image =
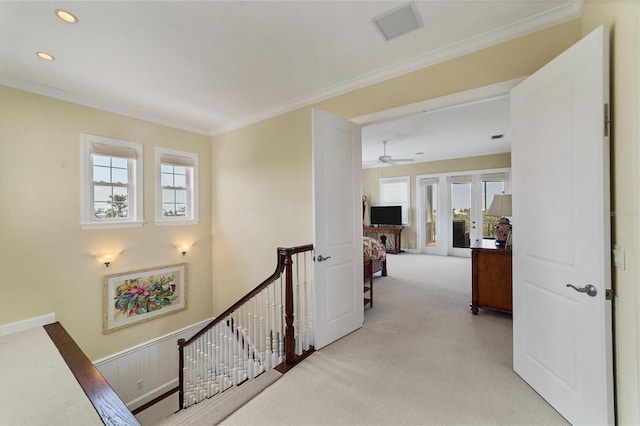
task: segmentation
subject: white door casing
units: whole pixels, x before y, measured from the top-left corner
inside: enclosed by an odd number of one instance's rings
[[[362,326],[364,319],[363,289],[361,183],[361,130],[360,125],[313,108],[313,161],[314,249],[316,260],[314,267],[314,312],[315,348],[319,349]]]
[[[601,26],[512,90],[513,258],[513,298],[514,370],[572,424],[614,424],[613,393],[611,302],[605,299],[605,290],[611,288],[610,251],[609,149],[608,130],[604,112],[608,104],[608,36]],[[598,292],[594,297],[575,291],[566,284],[582,288],[592,284]]]

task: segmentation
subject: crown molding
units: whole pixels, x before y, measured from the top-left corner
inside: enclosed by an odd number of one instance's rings
[[[223,125],[211,127],[204,123],[196,125],[177,120],[169,120],[165,118],[72,93],[45,85],[32,83],[0,75],[0,84],[17,89],[117,114],[206,136],[214,136],[228,132],[304,107],[374,84],[486,48],[537,31],[563,23],[581,16],[585,0],[567,0],[566,2],[552,9],[529,18],[521,20],[491,31],[462,41],[394,65],[379,69],[333,86],[308,96],[298,98],[239,120],[233,120]]]
[[[310,105],[377,83],[471,53],[486,48],[538,31],[563,23],[581,16],[585,0],[569,0],[564,4],[533,16],[485,33],[391,66],[371,72],[316,93],[264,111],[242,120],[231,122],[224,126],[217,127],[210,130],[210,134],[214,136],[256,123]]]
[[[182,122],[175,120],[169,120],[150,114],[145,114],[131,109],[79,95],[49,86],[25,81],[0,75],[0,85],[68,102],[136,119],[189,132],[206,136],[210,136],[207,126],[198,127],[186,125]]]

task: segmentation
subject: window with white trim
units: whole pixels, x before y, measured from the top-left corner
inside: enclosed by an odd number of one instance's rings
[[[409,227],[410,221],[410,180],[409,176],[404,176],[402,177],[380,178],[379,183],[379,205],[384,206],[391,206],[398,205],[402,206],[402,224]]]
[[[84,229],[118,227],[142,226],[143,222],[142,193],[142,160],[143,148],[142,144],[85,134],[81,134],[81,147],[82,163],[81,224]]]
[[[156,224],[197,224],[199,220],[198,211],[198,153],[180,151],[164,148],[156,147],[155,151],[156,185]]]

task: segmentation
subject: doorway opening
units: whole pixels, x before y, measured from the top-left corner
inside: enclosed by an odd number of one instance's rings
[[[510,90],[523,80],[517,79],[353,119],[363,127],[363,194],[367,196],[368,207],[379,205],[379,185],[383,178],[407,177],[411,180],[409,211],[410,224],[402,229],[402,249],[409,252],[445,255],[470,256],[470,246],[483,239],[493,238],[493,225],[498,218],[486,216],[486,211],[494,194],[510,192]],[[386,147],[385,155],[379,156],[380,146]],[[368,225],[366,213],[363,225]]]

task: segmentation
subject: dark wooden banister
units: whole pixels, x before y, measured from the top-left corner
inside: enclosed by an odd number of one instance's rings
[[[285,363],[290,365],[296,363],[295,344],[295,330],[293,324],[294,319],[293,284],[293,272],[291,266],[293,263],[292,256],[296,254],[313,250],[313,244],[304,245],[288,248],[279,247],[277,250],[277,265],[274,273],[209,323],[188,340],[184,339],[178,339],[179,353],[179,396],[180,408],[182,408],[184,397],[184,379],[183,375],[184,361],[184,347],[190,344],[226,318],[226,317],[263,290],[269,285],[281,277],[283,270],[285,274],[285,320],[286,324],[285,331]]]
[[[84,353],[59,322],[43,326],[76,379],[93,405],[96,411],[105,425],[112,426],[139,425],[137,420]]]

